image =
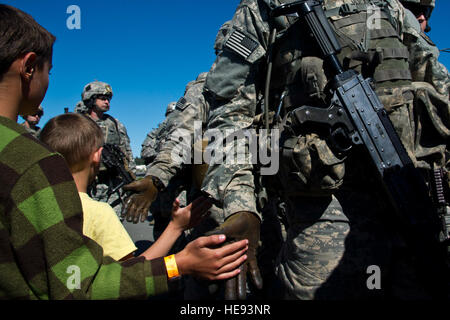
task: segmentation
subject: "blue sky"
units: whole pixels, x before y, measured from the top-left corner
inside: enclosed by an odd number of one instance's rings
[[[126,127],[131,140],[131,146],[135,157],[140,155],[141,145],[148,132],[164,119],[164,115],[167,104],[180,98],[188,82],[195,79],[199,73],[208,71],[215,59],[213,45],[218,30],[224,21],[231,19],[240,0],[172,0],[168,1],[142,0],[121,1],[117,0],[18,0],[2,2],[10,4],[30,14],[42,25],[57,37],[54,49],[52,74],[48,91],[43,103],[45,114],[40,125],[44,125],[50,118],[64,112],[66,106],[71,112],[81,97],[81,91],[86,83],[96,80],[107,82],[112,86],[114,92],[110,114],[119,119]],[[450,41],[447,32],[449,27],[447,14],[450,10],[450,1],[438,0],[431,22],[432,30],[429,34],[439,48],[450,48]],[[81,11],[81,30],[68,30],[66,22],[71,15],[67,13],[67,8],[71,5],[78,5]],[[440,61],[448,67],[450,63],[450,54],[442,53]]]

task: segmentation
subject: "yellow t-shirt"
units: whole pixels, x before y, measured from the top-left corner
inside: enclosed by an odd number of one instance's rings
[[[96,201],[92,199],[85,193],[79,192],[83,210],[84,217],[83,220],[83,234],[98,243],[103,249],[103,256],[109,256],[116,260],[120,260],[131,253],[137,250],[137,249],[125,228],[110,205],[106,203]]]

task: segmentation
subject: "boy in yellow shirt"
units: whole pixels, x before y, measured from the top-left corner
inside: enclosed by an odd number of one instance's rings
[[[133,252],[137,249],[132,240],[112,208],[109,204],[93,200],[87,194],[87,189],[89,185],[95,178],[99,170],[104,140],[102,131],[93,120],[79,114],[69,113],[55,117],[48,122],[43,129],[40,138],[45,143],[53,149],[63,155],[71,171],[79,193],[83,209],[83,234],[95,241],[103,248],[104,256],[109,256],[116,260],[126,260],[133,257]],[[141,255],[149,259],[166,255],[176,240],[185,229],[193,227],[200,220],[203,213],[209,209],[210,205],[206,199],[198,199],[192,204],[185,208],[180,209],[178,199],[174,204],[171,222],[158,240]],[[193,204],[195,209],[191,209]]]

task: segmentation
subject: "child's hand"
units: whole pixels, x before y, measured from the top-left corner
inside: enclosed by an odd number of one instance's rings
[[[180,204],[178,199],[175,200],[173,204],[172,215],[172,222],[176,228],[183,231],[194,227],[205,217],[210,214],[209,209],[212,205],[209,199],[202,196],[193,201],[191,204],[184,208],[180,208]]]

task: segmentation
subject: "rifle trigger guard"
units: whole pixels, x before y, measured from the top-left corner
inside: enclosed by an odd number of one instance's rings
[[[334,128],[330,128],[329,140],[330,140],[332,148],[339,152],[339,153],[344,154],[348,152],[352,149],[354,143],[353,138],[354,137],[349,137],[349,135],[343,127],[338,127]]]

